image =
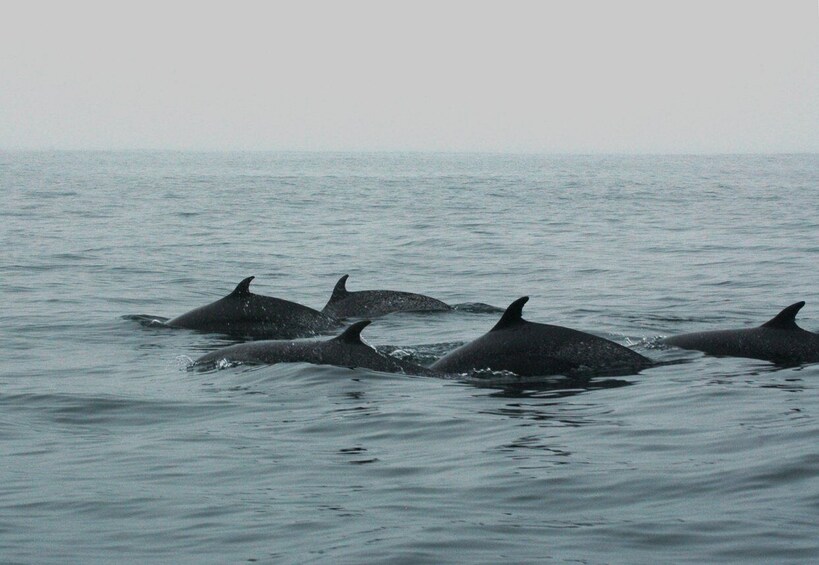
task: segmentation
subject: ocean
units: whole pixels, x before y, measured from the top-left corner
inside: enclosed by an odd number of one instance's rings
[[[783,367],[759,360],[711,357],[658,345],[658,338],[683,332],[758,326],[795,301],[808,301],[796,321],[807,330],[819,331],[819,155],[672,156],[349,153],[29,152],[0,152],[0,288],[2,299],[0,378],[0,563],[809,563],[819,559],[819,365]],[[424,293],[452,304],[485,303],[501,308],[526,295],[525,319],[587,331],[621,343],[663,363],[638,374],[589,380],[416,377],[309,364],[238,366],[205,372],[188,370],[190,360],[232,341],[222,336],[145,324],[145,318],[175,316],[228,294],[241,279],[254,274],[253,291],[321,308],[343,273],[349,290],[392,289]],[[393,314],[375,320],[362,334],[367,343],[426,364],[493,327],[499,312],[466,308],[450,312]]]

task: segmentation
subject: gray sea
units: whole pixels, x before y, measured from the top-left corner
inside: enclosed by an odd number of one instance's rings
[[[807,301],[797,320],[803,328],[819,332],[819,155],[683,156],[571,156],[393,153],[0,152],[0,344],[0,563],[807,563],[819,561],[819,364],[785,368],[750,359],[716,358],[657,345],[658,338],[683,332],[759,325],[799,299]],[[322,308],[339,276],[350,273],[349,290],[391,289],[421,292],[453,304],[486,303],[502,308],[526,294],[525,319],[595,332],[666,364],[618,378],[456,379],[405,376],[314,365],[239,366],[206,372],[187,370],[189,360],[229,342],[225,337],[146,324],[145,317],[172,317],[228,294],[242,278],[254,275],[253,291]],[[362,334],[370,344],[426,364],[493,327],[500,313],[468,308],[451,312],[389,315],[375,320]]]

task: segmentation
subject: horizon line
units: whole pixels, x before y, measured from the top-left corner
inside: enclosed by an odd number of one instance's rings
[[[0,152],[13,153],[57,152],[72,153],[228,153],[329,154],[418,154],[465,155],[469,154],[482,155],[531,155],[554,156],[710,156],[819,155],[819,150],[780,150],[762,151],[758,150],[716,151],[677,150],[665,151],[609,151],[597,150],[581,151],[559,150],[505,149],[393,149],[382,148],[378,149],[294,148],[289,149],[275,148],[152,148],[144,147],[122,148],[104,148],[22,147],[0,147]]]

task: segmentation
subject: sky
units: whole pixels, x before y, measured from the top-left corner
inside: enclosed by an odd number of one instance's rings
[[[0,149],[82,149],[444,151],[575,153],[722,153],[819,152],[819,6],[816,0],[677,0],[407,1],[155,2],[48,2],[28,0],[0,4]]]

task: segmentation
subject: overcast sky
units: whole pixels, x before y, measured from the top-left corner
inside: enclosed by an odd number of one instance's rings
[[[371,1],[223,2],[41,2],[29,0],[0,5],[0,148],[347,150],[402,150],[580,152],[819,152],[819,8],[816,0],[554,1],[526,2]]]

